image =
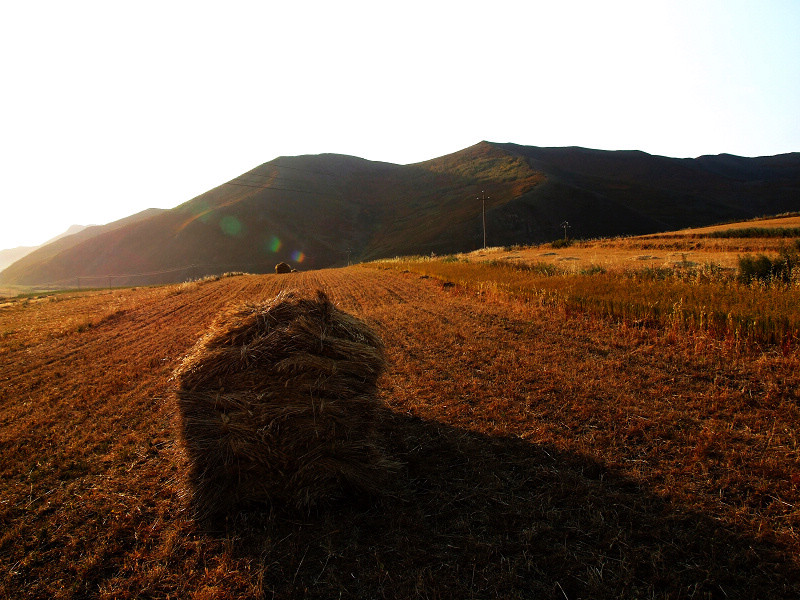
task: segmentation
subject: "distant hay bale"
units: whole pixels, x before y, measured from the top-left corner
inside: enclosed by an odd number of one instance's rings
[[[276,264],[275,269],[276,274],[283,274],[290,273],[294,271],[291,266],[284,262],[279,262],[281,263]]]
[[[267,303],[242,305],[222,315],[192,349],[175,372],[183,442],[189,461],[192,503],[200,515],[219,514],[247,502],[276,502],[306,509],[354,491],[369,494],[380,494],[399,465],[384,455],[377,443],[376,434],[381,404],[377,397],[377,379],[385,367],[382,341],[365,323],[335,308],[322,291],[314,298],[301,297],[297,292],[283,292]]]

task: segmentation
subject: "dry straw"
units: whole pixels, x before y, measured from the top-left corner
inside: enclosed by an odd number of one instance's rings
[[[183,442],[190,462],[190,485],[193,504],[201,515],[220,514],[246,502],[276,502],[306,509],[353,492],[381,493],[398,464],[384,456],[375,438],[380,411],[376,382],[386,365],[381,340],[365,323],[337,309],[321,291],[313,299],[291,292],[283,292],[264,304],[246,304],[223,314],[183,361],[176,373]]]

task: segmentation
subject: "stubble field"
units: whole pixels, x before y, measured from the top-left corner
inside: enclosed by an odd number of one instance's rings
[[[577,241],[568,247],[554,248],[544,245],[519,248],[488,248],[458,255],[462,259],[474,262],[492,260],[513,261],[519,263],[547,263],[572,272],[590,269],[603,269],[614,272],[633,269],[661,269],[690,268],[712,263],[720,269],[734,271],[737,267],[739,257],[760,252],[774,257],[782,246],[791,245],[796,238],[800,238],[800,216],[784,216],[647,235],[582,241]]]
[[[57,295],[7,303],[0,315],[0,596],[19,598],[790,598],[800,597],[800,479],[798,350],[792,345],[738,345],[712,331],[618,318],[564,304],[540,302],[495,288],[492,294],[405,268],[376,265],[276,276],[240,276],[154,288]],[[313,514],[296,514],[276,507],[245,511],[213,524],[194,522],[186,506],[186,461],[178,442],[172,371],[222,308],[233,303],[270,298],[283,289],[325,290],[336,306],[369,322],[385,341],[390,366],[380,383],[387,410],[382,428],[387,450],[405,465],[387,498],[350,501]]]

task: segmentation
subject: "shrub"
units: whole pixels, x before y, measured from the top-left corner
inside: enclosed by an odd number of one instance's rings
[[[563,248],[567,247],[572,246],[574,240],[566,238],[562,238],[564,239],[559,239],[551,242],[550,246],[553,248]]]
[[[545,262],[536,262],[538,263],[523,264],[512,264],[511,266],[517,270],[529,272],[533,274],[551,277],[555,276],[564,275],[565,271],[557,265]]]
[[[634,279],[645,281],[663,281],[673,279],[677,276],[674,270],[668,267],[646,267],[643,269],[639,269],[630,271],[626,271],[626,275]]]
[[[593,264],[588,267],[581,269],[580,274],[589,276],[603,274],[607,273],[607,269],[602,266]]]
[[[793,270],[800,268],[800,255],[796,247],[782,245],[779,250],[779,255],[773,259],[761,253],[757,256],[747,255],[739,258],[739,279],[744,283],[750,283],[754,281],[778,281],[789,282],[792,277]]]

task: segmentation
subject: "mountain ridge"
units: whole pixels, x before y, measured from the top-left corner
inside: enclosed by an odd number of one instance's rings
[[[422,162],[401,165],[336,154],[282,156],[254,168],[174,208],[130,217],[130,221],[85,236],[68,247],[43,247],[0,273],[0,283],[22,285],[61,284],[79,280],[84,285],[166,283],[227,271],[271,272],[277,262],[287,262],[300,269],[321,268],[404,254],[448,253],[475,249],[483,244],[481,210],[485,198],[488,245],[547,242],[562,235],[561,223],[568,220],[574,237],[596,237],[657,232],[800,209],[800,153],[751,158],[721,155],[685,159],[662,157],[635,150],[609,151],[575,147],[541,147],[483,141],[462,150]]]

